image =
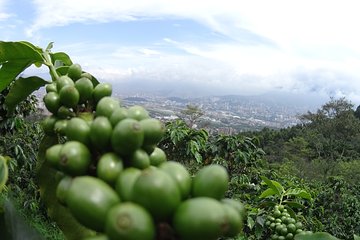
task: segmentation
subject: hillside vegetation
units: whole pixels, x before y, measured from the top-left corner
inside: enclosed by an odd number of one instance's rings
[[[209,135],[206,130],[202,129],[195,130],[189,127],[182,121],[174,121],[167,124],[167,133],[162,143],[172,160],[184,162],[192,169],[204,164],[219,163],[227,167],[231,177],[231,186],[228,192],[229,197],[237,197],[248,204],[249,216],[245,232],[246,239],[269,239],[269,234],[264,227],[267,213],[271,209],[259,195],[265,190],[261,176],[276,180],[284,186],[290,188],[304,189],[312,195],[311,201],[295,200],[299,203],[304,204],[305,208],[296,208],[308,230],[317,231],[326,231],[341,239],[353,239],[353,235],[360,232],[360,197],[359,193],[360,187],[358,183],[360,179],[360,129],[359,108],[355,111],[352,103],[344,98],[337,99],[332,98],[315,112],[308,112],[300,117],[302,123],[292,127],[276,130],[265,128],[257,132],[247,132],[236,135]]]

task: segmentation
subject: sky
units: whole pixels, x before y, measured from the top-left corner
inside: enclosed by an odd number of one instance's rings
[[[358,11],[360,4],[357,0],[300,0],[247,1],[243,0],[112,0],[64,0],[60,1],[46,0],[0,0],[0,40],[5,41],[27,40],[45,49],[49,42],[54,42],[53,52],[62,51],[68,53],[74,62],[81,64],[83,69],[91,73],[101,80],[110,82],[125,88],[140,88],[190,96],[205,94],[215,95],[232,94],[246,95],[261,94],[274,91],[340,97],[344,96],[354,102],[360,103],[360,17]]]

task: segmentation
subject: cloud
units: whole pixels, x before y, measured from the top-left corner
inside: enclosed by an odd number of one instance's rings
[[[340,62],[331,60],[318,59],[308,60],[274,48],[270,48],[255,46],[243,46],[224,44],[197,44],[177,41],[166,37],[162,44],[146,46],[141,45],[127,46],[122,46],[103,44],[81,43],[59,46],[55,45],[56,49],[67,52],[72,57],[74,62],[81,63],[84,69],[92,73],[101,80],[129,86],[140,91],[158,88],[181,92],[185,95],[190,88],[197,89],[198,93],[207,94],[259,94],[276,90],[305,93],[310,92],[317,92],[321,95],[329,96],[337,96],[348,95],[355,99],[355,96],[360,96],[360,74],[358,70],[360,60],[355,58]],[[172,45],[188,54],[169,52],[167,44]]]
[[[6,20],[12,16],[12,14],[10,14],[7,10],[7,5],[9,1],[7,0],[0,0],[0,21],[2,21]]]
[[[279,54],[278,59],[270,54],[257,64],[257,55],[253,59],[249,57],[253,54],[250,50],[244,57],[238,57],[238,61],[234,64],[235,58],[226,61],[226,50],[223,59],[215,56],[220,50],[215,47],[210,51],[207,46],[208,52],[196,51],[190,51],[197,54],[185,55],[180,55],[164,52],[159,49],[154,50],[136,46],[132,48],[120,47],[111,52],[96,46],[92,47],[89,45],[84,48],[100,49],[103,55],[99,54],[96,59],[90,56],[83,55],[77,58],[77,62],[83,63],[84,68],[95,75],[102,81],[108,81],[122,85],[124,91],[131,89],[141,91],[161,89],[169,92],[187,95],[191,94],[195,91],[202,95],[239,94],[246,95],[263,93],[277,90],[290,92],[309,93],[316,92],[320,95],[327,96],[339,96],[343,95],[360,96],[360,85],[356,73],[350,73],[355,69],[345,70],[341,67],[336,68],[331,65],[327,65],[321,62],[306,62],[307,64],[295,59],[291,64],[289,56]],[[152,55],[144,54],[144,50],[157,53]]]
[[[0,12],[0,21],[2,21],[7,19],[12,16],[10,15],[12,14],[6,14],[8,13],[1,12],[1,9]]]
[[[283,47],[292,47],[289,42],[313,44],[322,44],[343,42],[345,40],[353,45],[359,41],[360,34],[351,39],[347,39],[348,35],[358,31],[356,24],[360,18],[357,12],[358,1],[354,0],[349,0],[345,2],[331,2],[324,0],[319,0],[315,2],[310,0],[296,1],[277,0],[264,2],[259,0],[249,1],[223,0],[208,0],[205,5],[203,1],[181,0],[154,0],[150,1],[146,0],[129,1],[107,0],[102,1],[92,0],[65,0],[59,1],[33,0],[36,9],[37,16],[29,33],[45,28],[55,26],[61,26],[73,23],[98,22],[121,21],[131,21],[147,19],[175,18],[188,19],[199,22],[215,31],[239,40],[243,38],[242,30],[283,45]]]
[[[123,21],[132,21],[153,18],[161,18],[166,17],[191,19],[194,17],[200,21],[207,22],[213,22],[213,25],[216,25],[215,21],[203,13],[207,11],[212,12],[216,9],[216,1],[209,1],[205,4],[187,0],[183,1],[176,1],[156,0],[148,1],[144,0],[136,1],[128,1],[106,0],[102,1],[90,0],[81,0],[75,1],[69,0],[65,0],[57,2],[42,0],[34,0],[33,2],[37,10],[37,17],[33,25],[28,32],[30,34],[40,29],[54,26],[62,26],[73,23],[96,22]],[[199,9],[203,9],[198,14],[196,13]]]
[[[121,82],[140,81],[152,82],[170,86],[175,84],[197,86],[206,86],[213,91],[220,90],[227,93],[259,93],[276,89],[295,91],[318,91],[325,94],[360,96],[360,43],[360,33],[357,24],[360,20],[360,16],[357,12],[358,1],[350,0],[341,2],[320,0],[316,1],[305,0],[299,1],[276,0],[266,1],[208,0],[205,5],[204,1],[176,0],[145,0],[129,1],[107,0],[100,1],[88,0],[64,0],[60,1],[32,0],[36,10],[36,17],[28,31],[29,36],[45,28],[80,23],[86,24],[119,21],[135,21],[177,19],[187,19],[202,24],[211,32],[225,37],[226,41],[213,42],[209,41],[198,42],[182,40],[171,37],[160,39],[157,46],[153,43],[135,46],[118,46],[107,43],[101,44],[77,43],[72,46],[60,46],[61,51],[67,52],[83,65],[96,73],[103,78]],[[90,48],[92,53],[87,52]]]
[[[102,1],[92,0],[65,0],[59,1],[33,0],[36,10],[36,18],[28,31],[29,35],[44,28],[56,26],[62,26],[74,23],[81,23],[123,21],[139,21],[149,19],[189,19],[201,23],[212,31],[222,34],[233,40],[232,42],[225,42],[215,45],[209,45],[206,41],[198,44],[181,42],[166,37],[164,41],[190,54],[234,63],[240,65],[239,69],[249,69],[250,72],[259,65],[263,67],[268,66],[268,69],[278,69],[280,65],[284,68],[292,62],[299,62],[303,60],[317,60],[348,61],[352,56],[360,57],[360,33],[356,23],[360,21],[360,16],[357,12],[358,1],[354,0],[349,0],[345,2],[331,2],[324,0],[313,1],[307,0],[291,2],[284,0],[265,1],[208,0],[205,5],[202,1],[178,0],[169,1],[165,0],[145,0],[129,1],[107,0]]]

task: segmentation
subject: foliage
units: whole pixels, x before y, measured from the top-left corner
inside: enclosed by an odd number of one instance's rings
[[[8,159],[0,155],[0,194],[4,188],[6,183],[8,179],[8,170],[7,161]]]
[[[185,121],[179,120],[166,123],[167,133],[158,146],[166,151],[169,159],[186,163],[189,168],[198,168],[206,164],[219,163],[226,167],[230,176],[230,189],[226,195],[247,202],[248,213],[243,239],[264,239],[268,236],[264,230],[265,217],[270,212],[268,207],[277,204],[285,204],[295,217],[295,208],[299,216],[312,231],[327,231],[340,238],[350,239],[360,232],[358,227],[360,203],[358,193],[360,189],[356,184],[358,175],[357,167],[360,157],[360,126],[359,111],[353,111],[353,105],[344,98],[332,99],[314,113],[309,112],[301,116],[302,124],[286,129],[278,130],[264,129],[260,132],[237,135],[211,135],[204,129],[194,129],[194,125],[204,113],[196,106],[189,105],[182,113],[188,120],[189,127]],[[44,50],[27,42],[0,42],[0,130],[5,129],[6,134],[0,136],[0,154],[9,155],[8,165],[10,175],[5,196],[11,192],[19,208],[26,209],[27,220],[36,219],[45,222],[51,222],[47,217],[48,213],[57,219],[65,233],[76,232],[77,226],[67,214],[54,203],[54,187],[58,180],[46,165],[42,165],[43,155],[38,164],[36,154],[40,146],[40,155],[44,153],[45,145],[58,142],[44,138],[40,145],[42,135],[38,124],[30,125],[23,119],[36,108],[36,100],[31,94],[49,82],[36,76],[22,77],[21,73],[30,66],[47,66],[53,81],[65,73],[72,62],[67,53],[51,53],[52,43]],[[41,182],[40,190],[35,181],[36,176]],[[43,205],[44,200],[50,207],[47,212]],[[309,238],[298,237],[295,239],[314,239],[317,234]],[[303,182],[301,177],[315,182]],[[330,176],[340,174],[343,178]],[[40,199],[40,193],[45,197]],[[35,171],[36,163],[39,168]]]
[[[215,135],[209,136],[209,133],[204,129],[199,129],[199,130],[188,127],[183,120],[176,120],[165,123],[167,131],[160,144],[163,149],[167,152],[171,159],[178,161],[188,161],[192,159],[195,159],[197,163],[202,163],[206,164],[213,163],[218,163],[227,167],[230,173],[238,174],[245,173],[249,167],[260,167],[261,163],[261,157],[265,154],[263,150],[257,146],[259,144],[258,139],[239,135]]]
[[[310,233],[302,235],[296,235],[295,240],[337,240],[339,239],[335,237],[330,235],[329,233],[322,232],[318,232],[316,233]]]
[[[211,162],[220,163],[227,167],[231,174],[242,174],[247,173],[249,168],[259,168],[262,164],[261,160],[265,152],[259,147],[259,143],[257,137],[247,137],[240,135],[216,135],[211,138],[211,141],[208,145],[208,150],[207,152],[208,158],[212,158]]]
[[[276,210],[279,206],[283,206],[289,214],[292,218],[296,220],[300,217],[301,209],[305,208],[304,202],[305,203],[312,200],[311,196],[305,189],[300,187],[299,184],[295,184],[296,186],[291,186],[286,188],[281,184],[277,181],[271,180],[264,176],[261,176],[262,182],[261,181],[262,189],[266,185],[266,189],[258,192],[258,201],[253,203],[253,206],[257,206],[251,208],[248,217],[248,224],[245,230],[246,234],[249,235],[249,239],[269,239],[271,234],[270,227],[269,229],[270,222],[268,221],[269,217],[273,215],[274,207]]]
[[[343,98],[338,99],[332,99],[321,107],[316,113],[312,113],[304,114],[301,118],[309,121],[307,126],[311,135],[308,139],[310,146],[312,146],[316,152],[317,158],[322,158],[331,161],[349,160],[355,156],[358,156],[358,147],[352,143],[359,139],[360,131],[360,121],[354,116],[353,105]]]
[[[360,181],[360,160],[358,159],[353,159],[355,160],[347,161],[343,161],[339,162],[335,168],[336,175],[342,177],[347,183],[355,185],[359,183]]]
[[[44,65],[48,66],[50,71],[50,76],[54,81],[58,76],[58,71],[72,63],[67,54],[61,52],[55,53],[51,53],[52,43],[44,50],[28,42],[23,41],[15,42],[8,42],[0,41],[0,62],[1,66],[0,71],[0,92],[8,88],[9,88],[8,92],[4,93],[5,98],[4,103],[6,107],[6,117],[13,113],[18,104],[29,97],[31,93],[50,82],[36,76],[31,76],[26,78],[18,77],[24,70],[33,65],[37,67]]]
[[[350,240],[348,239],[353,239],[352,236],[360,232],[360,225],[358,224],[360,220],[360,194],[359,196],[360,188],[358,183],[354,184],[348,183],[340,177],[330,177],[326,183],[321,186],[321,188],[317,189],[318,192],[315,198],[314,207],[312,210],[313,217],[318,219],[323,225],[323,231],[328,232],[341,239]]]
[[[35,206],[39,201],[37,191],[37,187],[35,183],[36,172],[35,171],[38,145],[42,134],[39,124],[23,122],[23,124],[18,128],[16,132],[9,133],[0,137],[0,152],[6,154],[9,158],[8,162],[9,172],[8,188],[11,190],[19,193],[22,192],[29,195],[27,198],[29,202],[23,203],[28,207]]]
[[[260,198],[267,198],[278,199],[278,200],[277,204],[281,205],[288,206],[289,210],[292,207],[297,208],[301,208],[305,207],[300,203],[295,201],[292,201],[292,198],[298,198],[307,200],[311,201],[312,200],[311,196],[305,189],[297,188],[288,188],[286,191],[284,188],[279,182],[272,180],[269,179],[263,176],[261,176],[262,179],[267,186],[268,188],[264,191],[262,193],[259,197]]]
[[[359,119],[360,117],[360,104],[356,109],[354,113],[355,117]]]
[[[37,182],[37,175],[36,171],[37,161],[37,153],[40,142],[43,135],[39,123],[24,121],[21,126],[18,126],[15,131],[10,132],[4,135],[0,136],[0,153],[4,153],[7,155],[9,172],[9,176],[5,191],[3,193],[0,198],[5,199],[10,199],[13,205],[16,209],[16,219],[24,218],[31,226],[37,229],[43,236],[58,240],[61,234],[55,225],[47,216],[46,209],[40,198],[39,189]]]
[[[208,136],[206,130],[201,129],[199,130],[193,129],[187,126],[181,119],[166,123],[167,131],[161,143],[162,148],[165,150],[170,159],[186,163],[187,167],[195,172],[200,166],[208,164],[220,164],[226,167],[230,176],[230,186],[226,197],[237,199],[247,203],[248,214],[247,223],[245,230],[249,236],[256,233],[256,239],[262,231],[264,220],[263,218],[264,212],[263,208],[251,207],[258,202],[254,197],[259,194],[261,180],[259,176],[263,174],[268,174],[268,172],[262,168],[263,164],[262,159],[264,153],[262,149],[258,147],[259,143],[257,139],[240,135],[214,135]],[[201,156],[202,161],[190,161],[195,158],[190,146],[195,143],[201,147],[195,149]]]
[[[317,112],[313,113],[309,112],[301,116],[303,123],[290,128],[278,130],[265,129],[256,133],[247,133],[257,136],[260,140],[261,146],[266,153],[265,158],[269,163],[274,163],[278,166],[285,163],[293,170],[292,174],[309,179],[324,180],[329,176],[338,174],[338,169],[343,162],[349,162],[353,160],[360,159],[360,120],[355,117],[352,104],[344,98],[339,99],[332,99],[321,107]]]
[[[35,95],[31,95],[27,96],[27,98],[16,106],[13,111],[12,114],[8,114],[7,106],[6,106],[5,102],[5,98],[8,94],[10,89],[12,86],[12,84],[10,84],[1,92],[0,93],[0,131],[5,133],[6,132],[15,131],[15,129],[19,127],[22,123],[23,119],[36,111],[36,108],[38,101]]]
[[[305,186],[314,199],[307,207],[301,210],[304,222],[307,228],[313,231],[326,231],[341,239],[353,239],[353,235],[359,232],[357,221],[358,221],[358,199],[358,171],[360,148],[359,149],[360,131],[359,120],[353,110],[353,105],[344,98],[338,99],[332,99],[314,113],[309,112],[301,117],[303,123],[290,128],[278,130],[265,129],[256,133],[245,133],[249,135],[256,135],[260,140],[261,146],[267,154],[263,157],[270,163],[271,169],[277,173],[276,179],[283,181],[287,179],[296,184],[296,180],[290,175],[305,179]]]
[[[203,129],[198,130],[188,127],[184,121],[180,120],[174,120],[176,121],[166,122],[166,133],[159,145],[166,152],[169,157],[169,159],[181,162],[185,162],[190,160],[195,159],[198,164],[204,161],[203,157],[205,153],[208,139],[209,135],[207,131]]]

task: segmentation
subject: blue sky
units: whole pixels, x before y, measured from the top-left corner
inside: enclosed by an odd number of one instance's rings
[[[313,93],[325,96],[344,96],[355,102],[360,102],[360,17],[357,11],[359,4],[357,0],[331,1],[319,0],[315,1],[305,0],[300,1],[276,0],[269,1],[215,0],[199,1],[181,0],[121,0],[64,0],[60,1],[44,0],[0,0],[0,40],[8,41],[27,40],[43,48],[50,42],[54,42],[54,51],[63,51],[69,54],[73,60],[102,80],[126,85],[132,83],[137,86],[158,86],[162,89],[181,88],[184,95],[189,88],[204,90],[207,94],[259,94],[271,91],[282,91],[298,93]]]

